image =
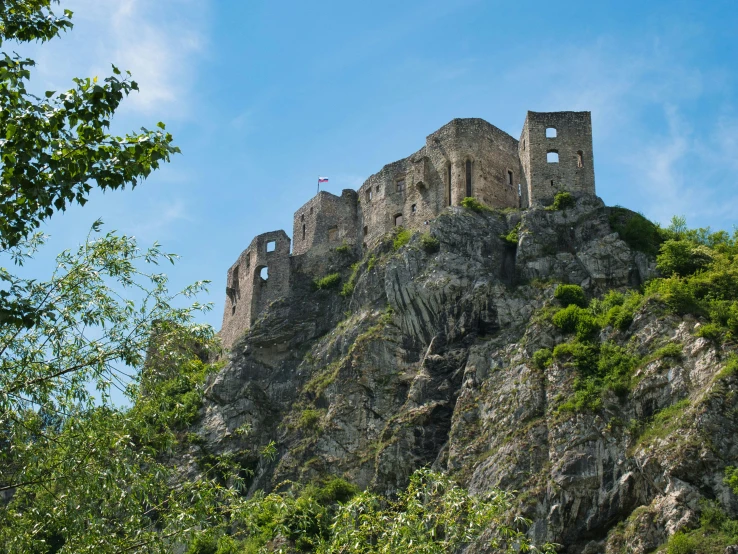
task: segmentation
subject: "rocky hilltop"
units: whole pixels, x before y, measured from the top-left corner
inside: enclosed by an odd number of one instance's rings
[[[427,233],[394,232],[359,259],[352,247],[337,248],[329,253],[327,278],[320,282],[299,274],[293,276],[291,297],[274,301],[227,354],[227,363],[208,383],[201,419],[194,430],[201,436],[200,450],[215,454],[229,453],[255,473],[250,488],[270,490],[285,479],[306,481],[329,473],[387,494],[397,490],[419,466],[444,470],[475,493],[498,487],[518,491],[518,510],[533,521],[529,531],[534,540],[559,542],[564,553],[649,552],[664,544],[676,530],[697,525],[704,500],[717,501],[728,514],[736,515],[738,504],[724,481],[725,468],[738,460],[738,377],[725,366],[734,343],[714,340],[696,331],[706,322],[693,315],[678,315],[657,298],[631,293],[656,275],[655,251],[624,239],[623,229],[636,214],[620,208],[608,208],[595,196],[584,196],[565,209],[490,210],[478,205],[450,208],[430,222]],[[558,291],[566,283],[580,286],[585,296],[568,302]],[[269,462],[259,457],[258,451],[275,440],[278,454]],[[192,468],[198,451],[194,446],[189,459]]]

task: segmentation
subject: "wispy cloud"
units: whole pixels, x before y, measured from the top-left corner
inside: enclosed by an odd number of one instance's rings
[[[32,52],[38,63],[37,72],[45,86],[57,89],[70,87],[70,78],[77,76],[109,75],[111,62],[123,70],[130,70],[140,87],[140,92],[132,95],[123,105],[123,110],[171,118],[188,116],[192,107],[192,90],[196,81],[197,65],[205,50],[208,0],[121,0],[114,2],[95,0],[63,0],[61,7],[71,9],[74,13],[75,29],[48,45],[34,46]]]

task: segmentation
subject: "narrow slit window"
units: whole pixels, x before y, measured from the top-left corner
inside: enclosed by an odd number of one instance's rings
[[[472,162],[468,159],[465,166],[466,172],[466,197],[472,197]]]
[[[559,161],[559,155],[557,151],[551,151],[547,152],[547,162],[550,163],[558,163]]]
[[[370,187],[366,192],[366,199],[367,201],[371,201],[372,199],[372,191]]]
[[[266,245],[266,252],[271,252],[275,251],[276,247],[276,241],[268,241]]]
[[[556,128],[550,127],[546,129],[546,137],[549,138],[556,138],[557,136],[557,132]]]
[[[304,223],[302,226],[302,240],[305,240],[306,236],[306,226]]]
[[[511,186],[513,185],[513,172],[509,170],[507,172],[508,181],[508,185]]]
[[[578,152],[577,150],[577,167],[579,168],[583,168],[583,151],[579,150]]]
[[[417,205],[415,204],[414,203],[411,207],[411,211],[412,213],[416,213],[417,209]]]
[[[364,236],[367,236],[368,234],[368,226],[364,226],[363,231]]]

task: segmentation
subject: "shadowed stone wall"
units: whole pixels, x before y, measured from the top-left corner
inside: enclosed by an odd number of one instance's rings
[[[356,244],[358,227],[357,216],[357,192],[351,189],[344,189],[340,197],[323,190],[294,213],[293,221],[293,255],[299,255],[309,252],[323,252],[327,248],[334,248],[344,243],[352,245]]]
[[[529,111],[523,128],[519,145],[520,159],[523,167],[525,184],[528,191],[531,205],[542,205],[550,203],[556,193],[565,191],[577,194],[595,194],[595,188],[591,120],[591,112],[558,112],[542,113]],[[547,129],[555,129],[555,137],[547,136]],[[549,153],[557,155],[559,161],[549,160]]]

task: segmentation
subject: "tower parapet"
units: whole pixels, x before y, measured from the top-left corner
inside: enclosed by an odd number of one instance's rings
[[[527,188],[530,205],[543,205],[549,203],[557,193],[565,191],[576,194],[595,194],[595,186],[592,139],[591,112],[548,112],[544,113],[528,111],[519,143],[519,153],[524,175],[523,188]]]

